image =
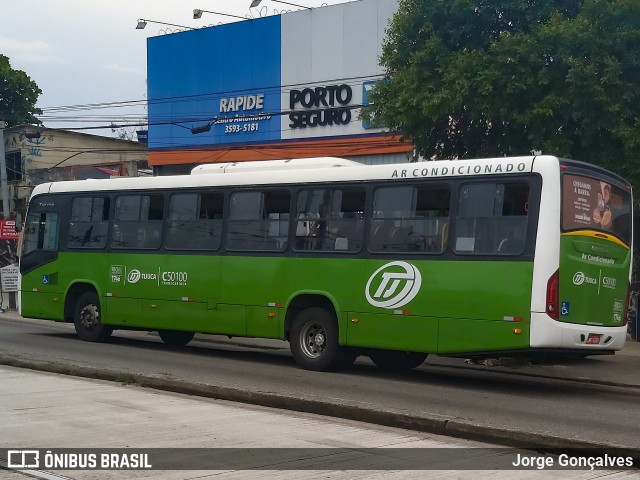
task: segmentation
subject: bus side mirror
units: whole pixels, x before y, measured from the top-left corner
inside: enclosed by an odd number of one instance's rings
[[[16,232],[20,233],[22,229],[22,225],[23,219],[22,221],[22,216],[19,212],[16,216],[14,229],[15,229]]]

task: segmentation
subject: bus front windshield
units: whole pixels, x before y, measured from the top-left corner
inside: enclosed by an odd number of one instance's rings
[[[630,192],[603,180],[580,175],[564,174],[563,179],[562,212],[562,230],[566,231],[590,229],[599,230],[614,235],[627,244],[631,244],[631,196]]]

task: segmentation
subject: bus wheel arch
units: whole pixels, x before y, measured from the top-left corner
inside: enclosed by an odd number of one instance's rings
[[[65,296],[64,313],[64,319],[65,323],[74,323],[74,315],[76,306],[79,299],[84,293],[91,292],[97,295],[97,291],[94,285],[87,283],[82,283],[75,283],[70,286]]]
[[[67,301],[72,307],[72,320],[74,324],[77,335],[82,340],[92,342],[102,342],[109,339],[113,331],[113,327],[103,324],[101,320],[101,313],[102,311],[99,297],[94,287],[86,284],[84,289],[78,290],[72,295],[68,295],[68,299],[65,302],[65,319],[67,319]]]
[[[326,310],[335,317],[337,323],[337,311],[332,301],[327,296],[319,294],[298,294],[289,304],[285,316],[284,332],[286,340],[290,340],[290,336],[293,324],[296,318],[303,310],[315,307],[322,308]]]
[[[288,309],[285,319],[286,336],[289,341],[292,354],[297,364],[306,369],[318,371],[335,370],[345,368],[352,364],[357,355],[355,350],[350,348],[339,345],[339,325],[336,311],[332,303],[327,297],[314,295],[302,295],[294,300]]]

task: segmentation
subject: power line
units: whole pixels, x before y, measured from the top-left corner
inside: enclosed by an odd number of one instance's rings
[[[224,116],[218,116],[214,117],[208,116],[203,116],[198,118],[173,118],[169,120],[132,124],[112,124],[108,126],[96,126],[74,127],[66,128],[63,130],[79,131],[100,129],[109,128],[123,128],[132,127],[155,126],[170,125],[183,126],[176,124],[189,123],[201,123],[206,122],[212,125],[217,124],[227,123],[227,121],[236,117]],[[308,110],[286,110],[277,112],[262,112],[254,114],[248,114],[242,116],[244,117],[277,117],[287,115],[294,113],[304,113]],[[336,108],[352,110],[363,108],[364,104],[346,105],[348,106],[319,108],[313,111],[326,111]],[[262,119],[255,119],[257,121]],[[253,120],[246,120],[250,122]]]
[[[200,102],[208,100],[215,100],[236,94],[246,93],[250,91],[261,91],[267,94],[272,93],[277,90],[282,94],[296,87],[303,87],[308,88],[309,83],[294,83],[276,86],[257,86],[250,89],[243,89],[168,97],[161,97],[153,99],[144,99],[72,105],[55,107],[42,108],[43,113],[37,117],[43,122],[56,123],[94,123],[122,121],[126,124],[115,125],[115,128],[138,127],[147,124],[144,114],[138,113],[129,114],[89,115],[55,115],[58,114],[96,110],[130,107],[144,107],[195,102]],[[317,84],[328,84],[338,82],[352,86],[366,79],[376,80],[381,78],[381,75],[368,75],[351,77],[340,79],[327,79],[313,82]],[[176,123],[194,122],[203,121],[210,117],[192,118],[172,118],[161,114],[153,116],[159,119],[166,119]],[[102,126],[98,129],[114,128],[111,124],[107,126]]]
[[[224,91],[222,92],[212,92],[166,97],[108,102],[89,104],[83,104],[53,107],[42,107],[43,114],[46,112],[67,111],[88,110],[96,110],[106,108],[154,105],[157,104],[181,102],[201,101],[203,98],[212,97],[216,98],[259,90],[271,93],[277,90],[282,92],[286,92],[288,88],[292,89],[296,87],[307,87],[311,82],[304,83],[295,83],[273,86],[261,85],[248,88]],[[342,84],[355,85],[365,79],[378,80],[382,78],[383,74],[374,74],[374,75],[352,76],[354,77],[326,79],[314,81],[313,84],[322,84],[338,82]]]

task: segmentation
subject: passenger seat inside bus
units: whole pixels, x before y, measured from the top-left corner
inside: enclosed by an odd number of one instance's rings
[[[396,227],[392,230],[391,237],[391,243],[393,246],[393,248],[402,250],[402,247],[406,247],[412,228],[410,227]]]
[[[353,238],[353,221],[341,219],[339,220],[332,220],[330,227],[331,237],[334,243],[334,250],[350,250],[350,239]]]
[[[440,236],[441,234],[441,242],[440,246],[439,251],[442,252],[447,249],[448,235],[448,224],[447,222],[442,225]]]
[[[382,251],[386,248],[386,244],[387,244],[390,237],[391,231],[393,228],[393,222],[384,218],[383,220],[376,220],[377,225],[375,225],[372,229],[369,241],[369,249],[372,251]]]

